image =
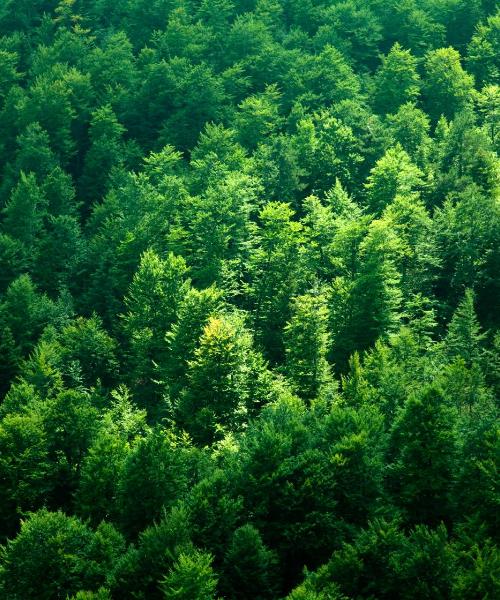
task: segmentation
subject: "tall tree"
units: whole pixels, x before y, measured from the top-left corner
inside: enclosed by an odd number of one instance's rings
[[[381,114],[391,114],[396,112],[400,106],[405,103],[414,101],[418,97],[420,86],[420,79],[417,69],[417,60],[409,50],[405,50],[397,41],[387,55],[382,57],[382,63],[374,77],[374,89],[373,104],[376,111]]]
[[[286,357],[285,370],[299,396],[308,402],[314,399],[325,389],[325,387],[331,380],[330,370],[326,358],[328,347],[327,321],[328,313],[324,298],[313,293],[307,295],[299,296],[293,300],[292,317],[285,327],[284,334],[285,353]]]
[[[453,48],[449,47],[431,51],[426,55],[424,84],[423,88],[426,109],[431,118],[435,123],[442,114],[448,119],[452,119],[456,114],[472,103],[472,93],[475,79],[463,69],[459,52]]]
[[[422,523],[434,526],[450,519],[450,505],[456,444],[455,438],[454,413],[446,404],[439,389],[432,386],[410,397],[392,427],[386,479],[393,503],[401,510],[405,522],[412,525]]]

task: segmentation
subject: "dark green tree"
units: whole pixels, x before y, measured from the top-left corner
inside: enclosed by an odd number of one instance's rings
[[[450,501],[456,445],[453,409],[447,406],[439,389],[435,387],[430,387],[410,397],[392,427],[386,477],[388,490],[395,505],[401,510],[404,520],[409,524],[425,523],[431,525],[437,525],[441,521],[448,521],[450,517]]]

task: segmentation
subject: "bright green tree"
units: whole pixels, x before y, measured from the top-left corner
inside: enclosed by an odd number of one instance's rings
[[[472,93],[475,79],[463,69],[459,52],[450,46],[431,51],[427,54],[425,64],[425,73],[423,90],[427,112],[435,123],[443,115],[450,120],[459,112],[472,103]]]
[[[188,385],[179,401],[177,415],[180,422],[199,444],[208,444],[221,435],[219,430],[236,428],[245,421],[247,409],[251,373],[249,360],[252,352],[252,337],[239,317],[233,316],[211,317],[204,328],[193,358],[188,364]]]
[[[317,295],[313,292],[307,295],[299,296],[294,299],[291,318],[284,328],[284,339],[286,360],[285,365],[285,371],[298,395],[306,401],[310,401],[316,398],[331,380],[330,370],[326,358],[329,343],[327,331],[327,325],[328,311],[323,297]]]
[[[382,57],[382,63],[374,77],[374,87],[373,104],[376,111],[381,114],[391,114],[396,112],[402,104],[416,100],[419,94],[420,86],[420,79],[417,69],[417,60],[408,49],[407,51],[397,42],[387,55]]]
[[[379,159],[371,171],[365,186],[368,207],[371,212],[379,215],[385,207],[393,201],[397,194],[405,195],[417,190],[423,185],[422,173],[418,167],[412,163],[411,159],[398,143],[396,146],[387,150],[384,156]]]
[[[161,583],[165,600],[215,600],[216,596],[217,578],[212,566],[213,557],[209,554],[194,549],[189,552],[181,553],[177,561],[170,572]]]

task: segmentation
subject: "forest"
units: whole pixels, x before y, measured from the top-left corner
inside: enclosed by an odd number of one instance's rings
[[[0,0],[0,599],[8,600],[494,600],[500,597],[499,515],[500,269],[500,12],[495,0]]]

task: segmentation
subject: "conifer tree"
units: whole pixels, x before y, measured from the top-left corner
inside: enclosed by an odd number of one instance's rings
[[[89,204],[101,198],[106,194],[112,169],[122,164],[124,157],[124,146],[122,139],[125,129],[118,121],[111,107],[108,105],[98,109],[93,113],[90,123],[89,137],[91,145],[85,157],[85,162],[80,183],[82,194]]]
[[[158,365],[164,362],[167,350],[165,335],[174,321],[179,304],[188,286],[185,276],[187,268],[184,260],[170,253],[164,260],[153,251],[149,250],[142,255],[139,267],[131,283],[125,301],[127,312],[123,317],[123,326],[128,338],[130,350],[131,383],[139,395],[139,399],[143,405],[152,408],[151,404],[161,393],[157,383],[159,378]]]
[[[31,173],[27,175],[21,172],[20,181],[13,190],[9,201],[4,209],[5,218],[4,227],[5,232],[21,242],[32,252],[37,236],[41,233],[43,226],[43,218],[46,214],[47,204],[46,199],[36,182],[35,176]]]
[[[250,274],[252,279],[250,291],[254,307],[257,340],[263,345],[267,357],[273,362],[281,358],[283,353],[282,338],[283,328],[290,315],[290,300],[299,289],[301,265],[300,243],[302,238],[302,225],[292,220],[293,212],[287,204],[272,202],[264,207],[260,214],[261,228],[259,234],[260,246],[253,251],[249,261]]]

